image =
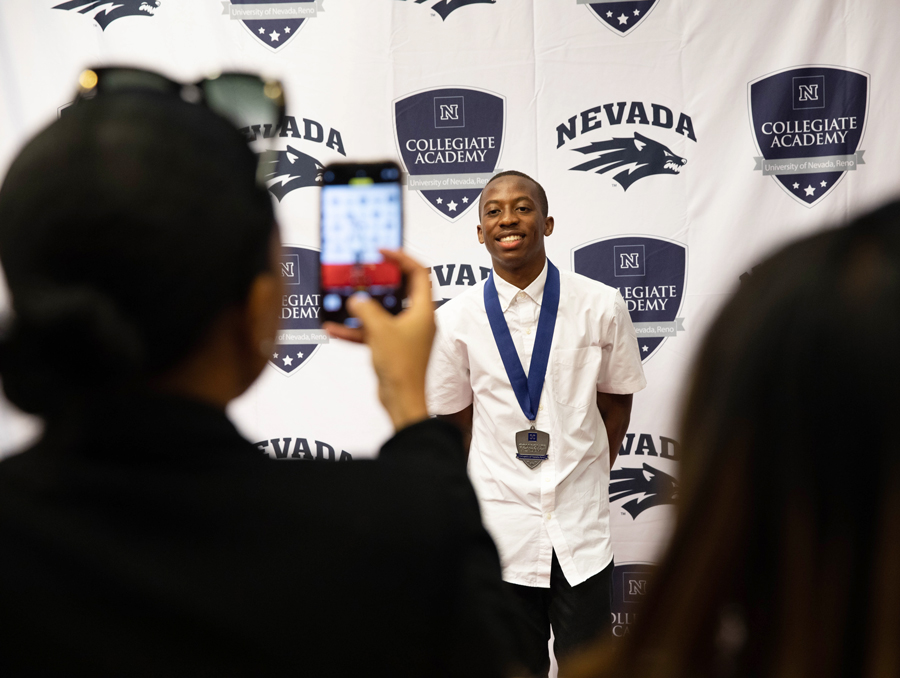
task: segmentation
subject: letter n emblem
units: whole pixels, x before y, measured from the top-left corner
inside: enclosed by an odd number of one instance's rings
[[[646,592],[646,580],[642,580],[628,579],[628,591],[629,595],[644,595]]]
[[[434,124],[436,129],[445,128],[461,128],[466,126],[465,113],[465,96],[439,96],[434,98]]]
[[[799,101],[818,101],[818,84],[811,84],[809,85],[799,85]]]

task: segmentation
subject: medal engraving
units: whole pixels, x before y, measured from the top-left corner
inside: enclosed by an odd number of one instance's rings
[[[523,462],[532,470],[541,464],[540,463],[548,458],[549,440],[549,434],[543,431],[537,430],[532,427],[531,429],[520,431],[516,433],[516,445],[517,451],[516,458]]]

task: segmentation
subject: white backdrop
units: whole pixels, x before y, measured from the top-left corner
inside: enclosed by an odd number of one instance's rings
[[[633,315],[645,330],[647,389],[636,396],[628,443],[614,471],[613,533],[618,566],[616,633],[626,632],[631,603],[642,594],[644,565],[655,561],[668,533],[677,473],[677,415],[690,359],[721,301],[763,255],[790,239],[837,222],[891,197],[900,178],[900,136],[897,132],[900,5],[893,0],[754,0],[651,0],[585,3],[581,0],[312,0],[261,4],[245,0],[224,8],[222,0],[1,0],[0,5],[0,169],[4,170],[22,144],[72,99],[78,73],[88,65],[129,64],[157,69],[176,78],[195,79],[217,70],[249,70],[277,76],[286,83],[289,107],[298,129],[275,139],[276,149],[323,164],[339,160],[396,158],[409,138],[494,136],[500,154],[489,170],[518,168],[545,185],[557,229],[545,244],[556,265],[572,269],[580,254],[595,276],[652,299],[668,286],[669,301]],[[272,454],[370,457],[390,434],[389,422],[378,406],[367,349],[334,342],[284,349],[251,390],[229,409],[240,430]],[[418,191],[406,191],[407,249],[432,267],[436,301],[451,298],[480,278],[489,260],[476,238],[477,214],[463,189],[449,190],[440,204]],[[312,179],[287,174],[273,177],[284,242],[303,251],[317,248],[317,190]],[[809,157],[856,158],[852,171],[790,174],[786,185],[756,169],[758,156],[809,162]],[[34,435],[34,423],[0,408],[0,453],[12,453]],[[423,163],[406,169],[474,182],[484,168]],[[395,129],[395,102],[422,93],[413,132]],[[502,119],[476,106],[474,90],[502,99]],[[428,107],[436,96],[459,105],[443,114]],[[244,21],[230,13],[259,11],[262,21]],[[773,85],[757,96],[749,87],[758,80]],[[590,171],[572,169],[610,153]],[[830,139],[816,136],[815,125],[832,130]],[[803,146],[772,150],[772,143]]]

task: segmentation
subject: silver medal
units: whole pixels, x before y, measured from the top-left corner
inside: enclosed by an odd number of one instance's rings
[[[538,430],[532,425],[530,429],[520,431],[516,433],[516,444],[517,452],[516,457],[531,469],[536,468],[540,463],[548,458],[549,440],[549,434],[543,431]]]

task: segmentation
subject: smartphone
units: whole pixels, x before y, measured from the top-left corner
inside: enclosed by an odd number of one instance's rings
[[[402,246],[403,218],[400,167],[394,162],[330,164],[323,169],[320,210],[321,237],[320,258],[320,276],[322,319],[359,327],[359,321],[349,315],[346,308],[347,298],[359,292],[364,292],[377,301],[390,313],[397,314],[402,310],[405,293],[404,281],[399,267],[383,258],[378,249],[397,249]]]

